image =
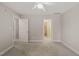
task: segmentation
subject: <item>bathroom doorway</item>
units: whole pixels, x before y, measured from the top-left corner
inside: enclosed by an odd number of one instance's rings
[[[45,19],[43,22],[43,32],[44,42],[51,42],[52,36],[51,38],[52,33],[51,28],[52,30],[51,25],[51,19]]]

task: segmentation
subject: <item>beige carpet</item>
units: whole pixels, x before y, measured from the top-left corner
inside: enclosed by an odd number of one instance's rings
[[[13,48],[5,54],[3,55],[6,56],[74,56],[78,55],[76,54],[69,49],[65,47],[65,46],[60,43],[21,43],[23,42],[17,43],[15,41],[15,47]]]

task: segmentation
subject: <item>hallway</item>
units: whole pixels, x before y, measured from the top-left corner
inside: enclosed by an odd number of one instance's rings
[[[76,54],[66,47],[60,43],[56,43],[46,44],[40,43],[42,44],[38,43],[15,43],[15,47],[10,50],[5,54],[3,55],[6,56],[77,56],[77,54]]]

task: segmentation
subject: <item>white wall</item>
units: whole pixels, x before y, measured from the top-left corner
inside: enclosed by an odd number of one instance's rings
[[[51,19],[52,21],[52,25],[53,31],[52,29],[53,33],[52,31],[53,34],[52,35],[53,39],[51,40],[57,41],[61,41],[61,15],[59,14],[55,14],[53,15],[30,15],[29,18],[29,40],[32,41],[38,41],[38,42],[43,40],[43,20],[46,19]]]
[[[53,31],[54,35],[53,33],[54,37],[54,41],[61,42],[61,14],[54,14],[52,20],[53,20],[52,24],[53,22]]]
[[[4,6],[0,4],[0,52],[4,51],[6,49],[12,45],[13,41],[13,36],[14,38],[13,33],[14,33],[13,30],[14,30],[13,27],[14,26],[13,23],[14,21],[13,16],[16,16],[16,14],[15,14],[10,10],[8,9]]]
[[[32,41],[38,41],[42,40],[43,30],[42,32],[43,26],[41,25],[43,25],[42,21],[43,23],[43,16],[36,15],[32,15],[30,16],[29,17],[29,26],[28,24],[29,28],[29,40]]]
[[[74,51],[78,51],[79,54],[79,5],[77,5],[77,6],[72,8],[63,14],[62,23],[62,27],[63,31],[62,32],[62,36],[63,40],[66,44],[74,49],[76,50]]]

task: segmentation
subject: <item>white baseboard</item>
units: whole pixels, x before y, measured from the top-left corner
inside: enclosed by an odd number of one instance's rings
[[[12,48],[13,48],[13,45],[11,45],[11,46],[7,48],[1,52],[0,51],[0,56],[4,55],[4,54]]]
[[[30,42],[43,42],[43,40],[30,40]],[[52,42],[62,42],[59,40],[52,40]]]
[[[78,51],[74,48],[70,46],[70,45],[63,41],[62,42],[63,46],[64,45],[71,50],[78,55],[79,55],[79,51]]]
[[[14,39],[13,42],[19,41],[19,39]]]
[[[30,40],[30,42],[42,42],[42,40]]]
[[[61,40],[52,40],[52,42],[61,42]]]
[[[43,40],[30,40],[30,42],[43,42]],[[53,40],[50,42],[62,42],[59,40]]]

